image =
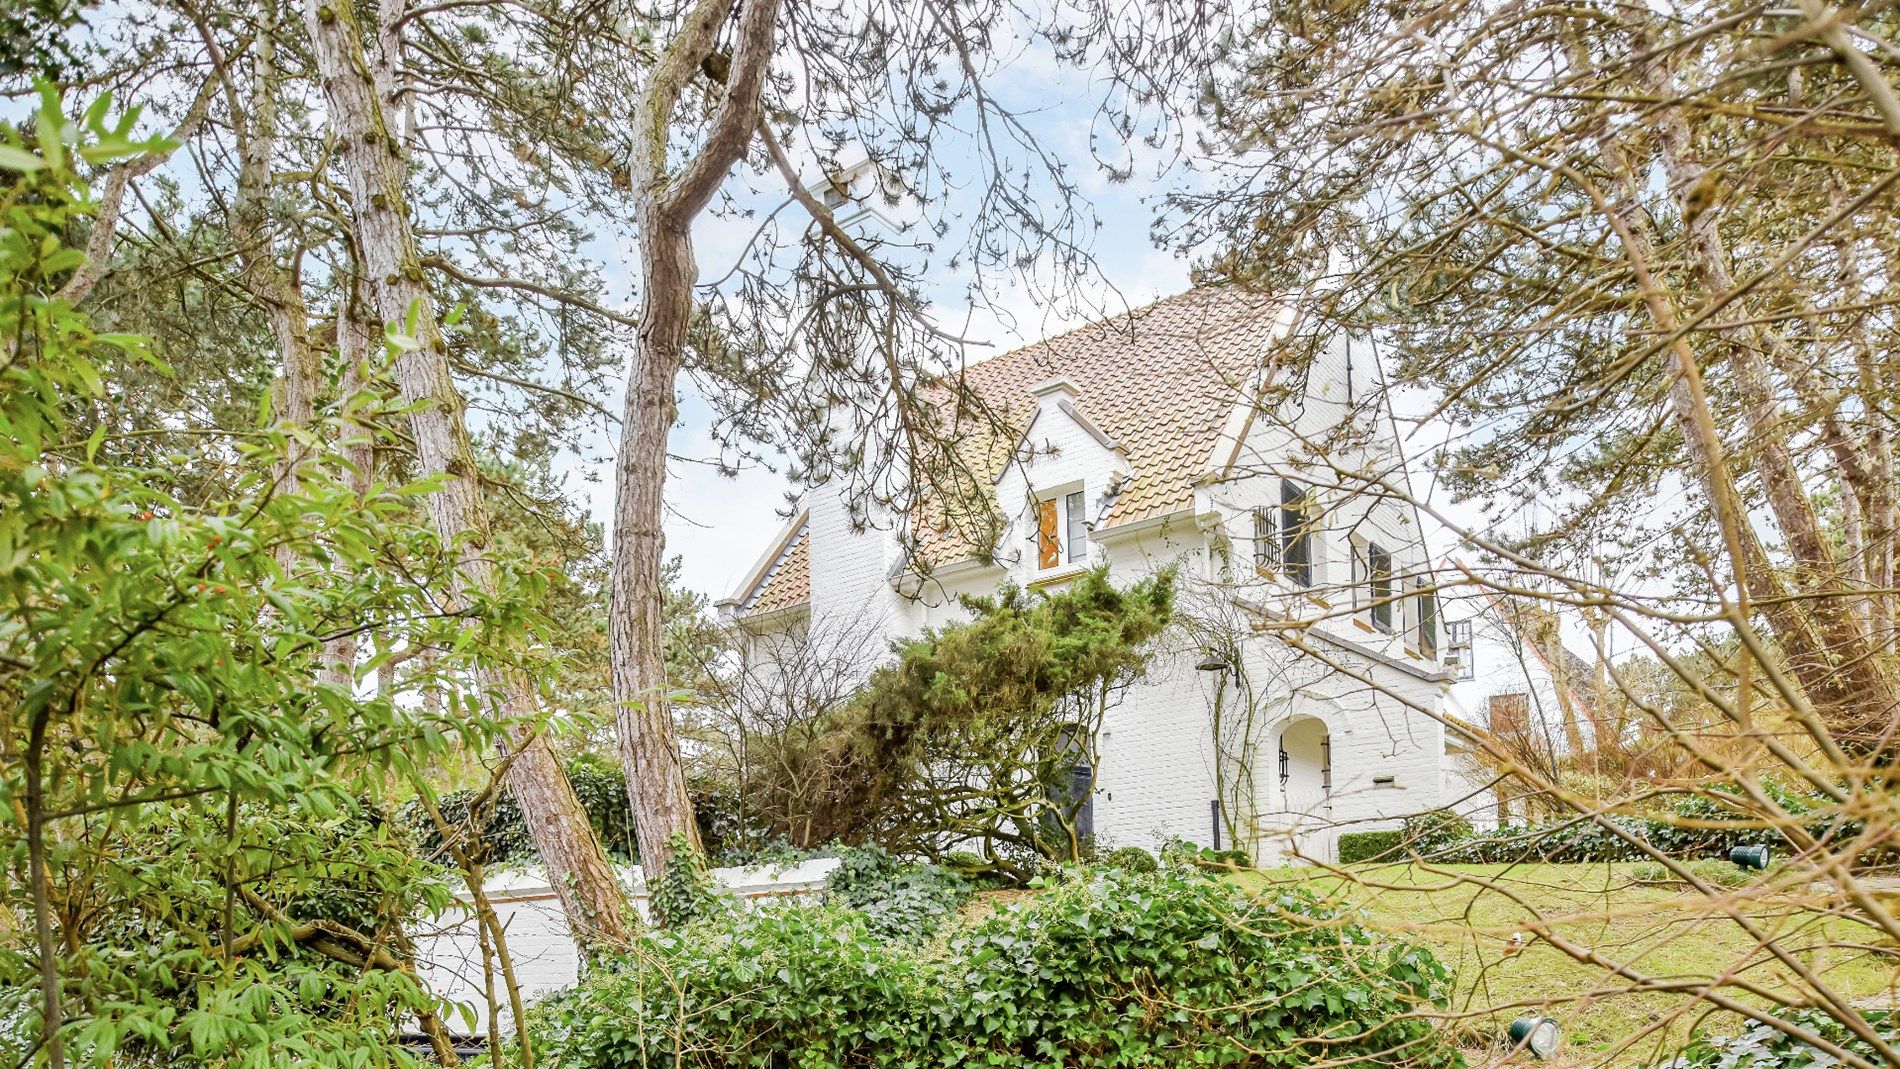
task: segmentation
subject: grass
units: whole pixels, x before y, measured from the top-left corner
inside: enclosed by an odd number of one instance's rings
[[[1740,985],[1789,994],[1812,990],[1787,964],[1776,960],[1742,924],[1722,911],[1732,907],[1823,983],[1863,1005],[1897,1005],[1900,961],[1874,930],[1841,914],[1837,896],[1768,874],[1765,879],[1707,897],[1684,884],[1654,882],[1634,865],[1524,865],[1354,866],[1348,876],[1314,876],[1311,869],[1269,869],[1239,877],[1261,886],[1295,882],[1363,914],[1367,925],[1424,942],[1456,973],[1452,1025],[1466,1046],[1500,1052],[1497,1038],[1512,1017],[1537,1012],[1557,1018],[1566,1032],[1566,1052],[1559,1061],[1573,1065],[1634,1066],[1666,1060],[1693,1028],[1728,1032],[1738,1020],[1681,988],[1662,990],[1655,985],[1726,979],[1721,993],[1751,1005],[1770,1001]],[[1599,961],[1581,960],[1539,936],[1545,931]],[[1641,975],[1648,985],[1615,974],[1618,966]]]

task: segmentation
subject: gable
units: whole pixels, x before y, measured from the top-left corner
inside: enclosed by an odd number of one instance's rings
[[[784,529],[773,546],[731,597],[720,602],[719,608],[731,617],[740,618],[763,615],[810,603],[810,583],[809,512],[801,511]]]
[[[1004,426],[1016,429],[1008,441],[1021,442],[1043,410],[1035,397],[1036,387],[1060,376],[1074,384],[1073,416],[1123,457],[1127,473],[1099,525],[1110,528],[1192,508],[1195,490],[1236,406],[1254,380],[1283,302],[1231,286],[1210,286],[1171,297],[1112,320],[1093,323],[1026,348],[970,364],[955,376],[955,383],[979,396]],[[913,526],[918,563],[927,568],[978,555],[989,548],[975,544],[980,525],[953,521],[935,495],[926,494]],[[959,456],[972,472],[999,484],[1010,468],[1032,462],[993,431],[973,425],[956,443]],[[1013,513],[1016,502],[1004,500],[999,506]],[[952,391],[943,389],[944,404],[951,403]]]

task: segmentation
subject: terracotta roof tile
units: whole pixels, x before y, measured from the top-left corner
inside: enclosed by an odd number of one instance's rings
[[[809,602],[810,596],[808,522],[800,526],[777,561],[741,607],[741,614],[748,616],[763,614]]]
[[[1109,528],[1191,507],[1194,487],[1233,407],[1262,357],[1280,301],[1224,285],[1198,288],[1103,322],[1092,323],[1025,348],[967,365],[959,376],[1008,427],[1023,427],[1036,410],[1032,388],[1059,375],[1068,377],[1080,391],[1074,405],[1122,448],[1134,472],[1103,521]],[[915,531],[922,563],[939,565],[976,554],[974,525],[945,523],[938,495],[928,495]],[[1014,441],[1005,443],[989,421],[980,420],[956,448],[974,473],[993,481],[1009,461]]]

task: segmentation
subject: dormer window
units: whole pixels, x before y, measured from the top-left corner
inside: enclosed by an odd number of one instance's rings
[[[1064,507],[1066,515],[1068,544],[1067,551],[1067,559],[1071,562],[1079,562],[1086,558],[1088,549],[1087,526],[1085,511],[1085,495],[1079,489],[1064,496]]]
[[[1039,570],[1051,570],[1068,563],[1083,562],[1088,556],[1088,542],[1085,492],[1079,490],[1042,499],[1037,503],[1038,517],[1037,533],[1038,565]]]

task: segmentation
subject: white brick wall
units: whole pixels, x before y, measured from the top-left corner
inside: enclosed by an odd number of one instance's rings
[[[1236,815],[1263,855],[1279,856],[1272,831],[1288,823],[1277,778],[1278,735],[1291,717],[1316,717],[1328,726],[1334,785],[1330,804],[1301,819],[1303,851],[1328,858],[1336,830],[1378,827],[1448,800],[1443,731],[1432,717],[1405,707],[1404,699],[1437,710],[1441,686],[1416,675],[1437,670],[1409,647],[1406,634],[1373,634],[1354,622],[1348,579],[1348,537],[1370,538],[1392,552],[1398,574],[1423,572],[1426,558],[1414,510],[1400,500],[1328,490],[1328,466],[1294,458],[1345,417],[1346,348],[1337,344],[1321,356],[1309,377],[1312,395],[1280,416],[1255,418],[1236,455],[1235,469],[1198,490],[1196,508],[1138,533],[1110,530],[1092,541],[1088,565],[1107,560],[1117,581],[1129,582],[1164,565],[1177,564],[1192,585],[1238,577],[1233,593],[1317,620],[1316,629],[1360,649],[1332,649],[1348,673],[1368,676],[1369,683],[1299,657],[1269,634],[1247,640],[1245,666],[1255,685],[1254,791],[1257,813]],[[997,486],[998,503],[1013,521],[1001,547],[1004,566],[949,568],[907,599],[888,582],[896,542],[887,532],[851,533],[842,504],[823,487],[812,492],[811,564],[814,620],[875,614],[893,637],[962,618],[956,594],[992,592],[1006,577],[1024,586],[1036,581],[1034,499],[1079,488],[1087,494],[1090,519],[1098,514],[1102,494],[1126,462],[1060,409],[1061,392],[1046,392],[1028,438],[1035,455],[1004,473]],[[1101,845],[1156,845],[1171,836],[1212,843],[1215,755],[1212,722],[1215,675],[1194,670],[1200,650],[1180,636],[1108,715],[1097,774],[1095,824]],[[1332,610],[1252,575],[1252,506],[1279,504],[1279,477],[1284,471],[1318,487],[1330,509],[1320,551],[1320,591]],[[1390,426],[1379,420],[1362,447],[1342,448],[1331,458],[1341,466],[1386,471],[1403,486]],[[1353,352],[1356,399],[1378,387],[1378,367],[1369,349]],[[1401,631],[1416,621],[1404,608],[1396,608]],[[1070,402],[1086,418],[1088,397]]]
[[[490,876],[484,888],[506,934],[506,946],[525,1000],[530,1002],[553,991],[573,986],[579,978],[579,957],[557,899],[540,871],[516,871]],[[454,909],[415,931],[419,971],[428,988],[441,999],[472,1011],[472,1018],[459,1009],[444,1015],[448,1030],[461,1035],[486,1035],[488,1018],[484,969],[476,928],[463,896]],[[713,869],[716,883],[756,907],[821,893],[831,872],[840,864],[836,858],[821,858],[790,866]],[[642,919],[648,915],[643,880],[637,866],[622,872]],[[505,1033],[513,1030],[498,968],[496,982]]]

